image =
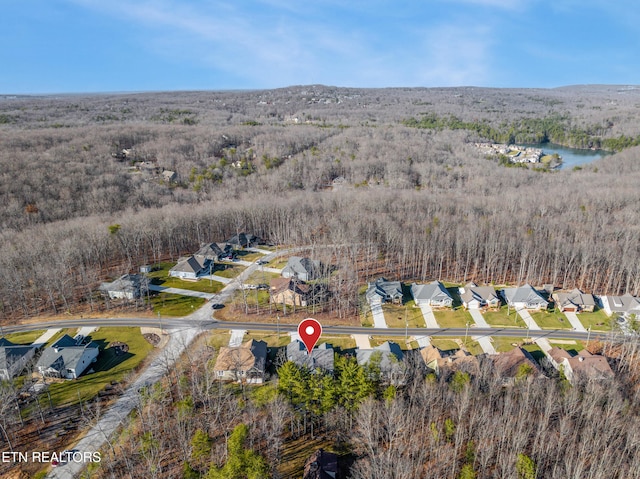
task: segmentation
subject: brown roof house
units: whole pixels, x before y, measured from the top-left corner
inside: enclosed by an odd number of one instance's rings
[[[529,352],[519,347],[512,348],[512,350],[495,355],[488,356],[493,360],[494,366],[498,374],[502,377],[503,381],[507,384],[517,379],[528,376],[539,377],[543,376],[539,365]]]
[[[476,374],[479,372],[479,366],[478,359],[465,350],[461,349],[443,351],[437,348],[432,345],[428,345],[420,350],[420,354],[428,370],[439,376],[443,370],[460,371]]]
[[[221,347],[214,366],[214,371],[218,379],[256,384],[261,384],[264,380],[267,358],[267,343],[263,341],[250,340],[237,347]]]
[[[322,449],[318,449],[315,453],[310,456],[307,460],[304,467],[303,479],[339,479],[341,476],[338,469],[338,458],[336,454],[327,452]]]
[[[579,312],[584,311],[589,312],[593,312],[596,304],[595,297],[591,294],[584,293],[577,288],[569,292],[561,292],[553,293],[553,298],[561,312]]]
[[[604,356],[598,355],[594,355],[585,350],[580,351],[577,355],[573,356],[567,351],[558,347],[554,347],[546,353],[549,360],[554,367],[563,373],[569,382],[573,384],[579,380],[597,380],[610,379],[614,377],[614,373],[609,365],[607,360]]]
[[[492,286],[479,286],[472,282],[459,289],[461,299],[464,306],[467,309],[496,308],[500,307],[501,301],[494,287]]]
[[[290,278],[276,278],[270,281],[270,294],[271,302],[278,304],[284,304],[292,306],[307,306],[310,289],[310,285],[294,277]]]

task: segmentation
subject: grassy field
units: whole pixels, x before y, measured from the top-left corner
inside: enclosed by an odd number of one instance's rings
[[[503,306],[497,310],[486,311],[482,313],[485,320],[490,326],[497,327],[519,327],[526,328],[526,325],[520,317],[513,309],[509,310],[511,314],[507,315],[508,311],[507,306]]]
[[[585,342],[576,340],[574,341],[568,340],[559,342],[552,339],[550,339],[549,342],[553,347],[557,347],[569,351],[574,351],[577,353],[585,348]]]
[[[271,279],[279,278],[280,274],[262,271],[258,269],[248,277],[244,283],[247,284],[270,284]]]
[[[92,340],[100,345],[101,351],[96,362],[88,369],[95,371],[84,374],[75,380],[68,380],[50,384],[49,391],[52,401],[55,406],[78,403],[79,399],[84,402],[92,398],[113,381],[122,381],[126,375],[131,373],[147,356],[154,347],[144,339],[139,328],[122,328],[101,328],[91,335]],[[129,347],[129,351],[118,356],[111,348],[103,349],[112,341],[120,341],[126,343]]]
[[[441,350],[445,351],[449,350],[460,349],[460,345],[454,340],[450,338],[438,337],[431,337],[431,344],[435,347]]]
[[[409,328],[424,328],[426,325],[422,314],[419,308],[412,307],[414,303],[412,299],[403,306],[387,303],[382,305],[386,323],[389,328],[404,328],[407,322]]]
[[[220,291],[225,286],[222,283],[205,279],[201,279],[197,281],[187,281],[168,276],[169,271],[176,263],[165,262],[154,265],[153,271],[147,274],[152,284],[165,287],[170,287],[214,294]]]
[[[577,315],[580,321],[587,330],[590,326],[592,330],[597,331],[610,331],[612,327],[611,319],[606,314],[603,309],[599,309],[591,313],[587,312],[583,313],[580,313]]]
[[[255,252],[251,252],[242,250],[236,252],[238,259],[245,261],[253,262],[260,258],[264,256],[263,254]]]
[[[221,332],[215,331],[217,332],[211,332],[207,342],[208,345],[214,347],[217,351],[220,347],[227,346],[229,342],[231,334],[227,332]]]
[[[206,301],[206,299],[167,293],[161,293],[151,296],[151,301],[154,313],[159,313],[163,316],[180,317],[190,314],[202,306]]]
[[[393,336],[385,337],[387,336],[373,336],[370,340],[371,347],[375,347],[380,345],[387,341],[394,342],[398,344],[402,350],[407,350],[412,349],[411,345],[411,341],[405,340],[405,337]]]
[[[319,340],[319,344],[326,342],[332,345],[335,349],[339,349],[343,351],[356,348],[356,343],[354,339],[349,336],[342,336],[344,335],[336,336],[331,336],[323,334]]]
[[[571,325],[568,320],[564,314],[557,311],[552,312],[542,311],[536,312],[531,312],[531,316],[534,320],[538,326],[539,326],[543,329],[572,329]]]
[[[214,275],[219,276],[226,278],[234,278],[243,272],[246,268],[245,266],[234,264],[216,264],[216,268],[214,270]]]
[[[434,315],[439,326],[445,328],[462,328],[466,327],[467,322],[471,325],[475,324],[470,314],[463,308],[459,308],[455,310],[434,310]]]
[[[248,331],[243,338],[245,342],[252,339],[265,341],[271,347],[280,347],[285,346],[291,342],[291,338],[288,333],[281,332],[278,338],[277,332]]]
[[[14,343],[14,344],[27,345],[31,344],[46,331],[44,330],[35,330],[37,331],[32,331],[15,333],[4,336],[4,338]]]
[[[492,341],[494,348],[497,352],[505,352],[509,351],[514,348],[514,344],[517,345],[522,345],[524,341],[524,338],[499,337],[498,337],[492,337]]]

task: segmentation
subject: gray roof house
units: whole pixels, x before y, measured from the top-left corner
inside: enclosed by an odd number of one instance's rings
[[[334,350],[332,345],[328,343],[324,343],[313,349],[311,355],[308,355],[306,347],[300,340],[294,340],[286,346],[286,358],[299,366],[305,367],[311,370],[320,369],[333,374],[334,366]]]
[[[231,259],[233,256],[233,249],[230,244],[224,243],[217,243],[213,242],[211,243],[206,243],[202,244],[199,250],[195,254],[195,256],[203,256],[206,260],[215,261],[219,261],[223,259]]]
[[[479,309],[485,307],[495,308],[500,306],[501,302],[499,297],[494,287],[492,286],[479,286],[472,282],[459,289],[461,299],[463,304],[466,309]]]
[[[241,248],[252,247],[260,244],[261,240],[258,236],[252,234],[244,233],[244,232],[233,236],[226,242],[234,247]]]
[[[4,338],[0,338],[0,380],[9,380],[18,375],[25,367],[29,361],[33,358],[36,348],[31,345],[17,345]]]
[[[587,294],[576,288],[569,292],[557,292],[552,295],[553,298],[561,312],[567,311],[574,312],[578,312],[582,311],[593,312],[595,308],[596,302],[594,296],[591,294]]]
[[[422,304],[439,307],[451,307],[453,303],[453,299],[442,283],[438,281],[433,281],[432,283],[426,284],[419,284],[413,283],[411,286],[411,290],[416,306],[418,306]]]
[[[99,353],[99,348],[97,344],[93,342],[83,345],[66,334],[49,347],[45,348],[41,356],[36,364],[36,368],[42,376],[48,376],[59,377],[69,379],[74,379],[78,377],[88,368],[91,363],[95,361]]]
[[[528,283],[523,286],[503,289],[503,295],[508,305],[517,309],[524,309],[537,310],[546,309],[549,303],[532,287]]]
[[[382,276],[372,283],[368,283],[368,287],[366,293],[366,298],[369,302],[374,301],[386,302],[393,301],[391,302],[401,303],[403,299],[402,286],[399,281],[389,281]]]
[[[614,313],[618,313],[624,316],[628,316],[634,314],[640,317],[640,299],[628,293],[622,296],[603,296],[602,299],[603,308],[607,315],[611,316]]]
[[[372,365],[372,363],[378,366],[380,373],[380,379],[391,384],[400,384],[404,382],[404,376],[405,366],[403,361],[404,355],[400,347],[397,343],[387,341],[372,349],[357,349],[356,356],[357,361],[360,366]]]
[[[291,256],[288,261],[287,264],[283,269],[281,275],[286,278],[294,276],[304,281],[314,280],[319,275],[320,263],[318,260],[313,260],[309,258],[305,257]]]
[[[193,280],[204,274],[208,274],[210,267],[211,261],[203,256],[199,255],[194,255],[181,259],[176,265],[169,270],[169,276]]]
[[[147,291],[147,281],[145,277],[137,274],[125,274],[111,283],[107,282],[101,284],[99,290],[112,299],[125,299],[132,300],[143,296]]]

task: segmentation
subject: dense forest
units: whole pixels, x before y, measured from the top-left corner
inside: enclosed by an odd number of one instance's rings
[[[5,321],[39,314],[102,307],[95,291],[99,282],[160,259],[175,259],[206,241],[222,241],[239,230],[251,231],[276,244],[308,245],[324,253],[338,268],[341,299],[333,306],[338,315],[357,308],[357,288],[377,274],[404,280],[441,280],[503,283],[550,283],[567,288],[576,286],[595,293],[639,293],[640,229],[638,218],[640,163],[640,90],[628,87],[587,86],[542,90],[510,90],[466,88],[372,90],[303,86],[269,91],[197,92],[0,98],[0,190],[6,206],[0,210],[0,271],[11,280],[0,283],[0,313]],[[619,152],[578,169],[547,172],[505,167],[476,150],[474,141],[499,140],[551,140],[568,145],[608,149]],[[172,178],[162,175],[167,169],[177,174]]]

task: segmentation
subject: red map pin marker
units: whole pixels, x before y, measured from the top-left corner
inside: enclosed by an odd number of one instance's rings
[[[298,334],[305,345],[309,354],[311,353],[322,333],[322,327],[320,323],[316,320],[311,318],[303,319],[299,324],[298,329]]]

